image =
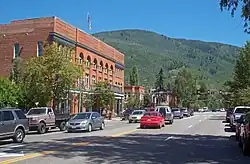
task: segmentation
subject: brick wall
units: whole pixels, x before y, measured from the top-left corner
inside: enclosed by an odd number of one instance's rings
[[[51,17],[49,18],[30,19],[26,20],[18,21],[13,21],[9,24],[4,25],[0,25],[0,67],[1,67],[0,71],[0,75],[8,76],[10,71],[12,59],[14,54],[13,53],[14,49],[13,47],[16,42],[18,42],[20,46],[20,48],[23,47],[23,50],[21,54],[22,58],[25,59],[34,56],[36,56],[37,42],[38,41],[44,41],[48,39],[48,36],[49,32],[53,31],[53,18]]]

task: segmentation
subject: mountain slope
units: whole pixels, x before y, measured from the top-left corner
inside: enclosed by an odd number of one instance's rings
[[[140,83],[145,86],[150,86],[154,85],[155,79],[155,74],[159,72],[159,71],[162,66],[168,81],[174,78],[173,72],[177,72],[181,68],[185,67],[191,70],[196,75],[198,79],[207,83],[213,88],[215,87],[219,87],[227,80],[231,77],[232,71],[239,49],[239,47],[218,43],[198,41],[198,40],[175,39],[149,31],[137,30],[121,30],[119,31],[102,32],[93,35],[96,37],[119,50],[120,51],[125,54],[125,82],[128,83],[128,73],[134,65],[138,67],[140,75]]]

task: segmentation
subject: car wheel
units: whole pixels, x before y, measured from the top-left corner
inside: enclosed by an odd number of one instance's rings
[[[161,123],[158,127],[158,129],[161,129],[162,126]]]
[[[144,129],[144,126],[141,125],[140,128],[143,129]]]
[[[46,131],[46,125],[45,124],[41,122],[40,124],[39,122],[38,129],[37,130],[39,134],[44,134]]]
[[[23,130],[19,128],[15,131],[13,138],[13,141],[16,143],[21,143],[23,140],[25,136],[25,134]]]
[[[132,123],[132,120],[129,120],[129,123]]]
[[[173,124],[173,120],[172,121],[171,119],[170,124]]]
[[[92,130],[92,125],[90,123],[88,126],[88,132],[91,132]]]
[[[163,121],[162,127],[165,127],[165,123]]]
[[[105,126],[104,122],[103,124],[102,122],[100,129],[101,130],[103,130]]]
[[[66,129],[66,125],[65,127],[66,123],[64,122],[65,121],[61,122],[59,127],[60,131],[65,131]]]

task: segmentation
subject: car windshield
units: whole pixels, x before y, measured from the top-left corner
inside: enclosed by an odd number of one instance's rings
[[[176,108],[172,108],[172,110],[173,112],[178,111],[180,111],[180,109]]]
[[[76,119],[89,119],[91,114],[92,113],[81,113],[77,114],[72,118],[73,120]]]
[[[157,113],[155,112],[148,112],[143,115],[145,116],[157,116]]]
[[[46,114],[46,109],[44,108],[33,108],[35,109],[30,109],[28,113],[26,114],[29,115],[33,115]]]
[[[134,110],[133,115],[140,115],[144,113],[141,111],[135,111]]]
[[[237,108],[235,111],[235,113],[244,113],[250,111],[250,108]]]

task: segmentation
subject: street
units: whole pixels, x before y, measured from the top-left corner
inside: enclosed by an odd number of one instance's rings
[[[106,128],[102,131],[98,130],[90,133],[84,132],[79,133],[51,132],[43,135],[33,134],[29,134],[25,139],[23,144],[17,144],[1,141],[0,144],[0,164],[14,163],[25,164],[43,164],[47,163],[56,164],[70,164],[81,163],[92,164],[103,163],[107,164],[111,163],[128,164],[142,163],[153,164],[206,164],[244,164],[249,163],[250,157],[244,157],[240,151],[234,138],[234,133],[226,131],[227,127],[223,120],[225,120],[225,112],[207,112],[205,113],[195,113],[194,116],[182,119],[175,119],[173,125],[167,125],[161,129],[139,129],[139,124],[130,124],[126,121],[107,121]]]

